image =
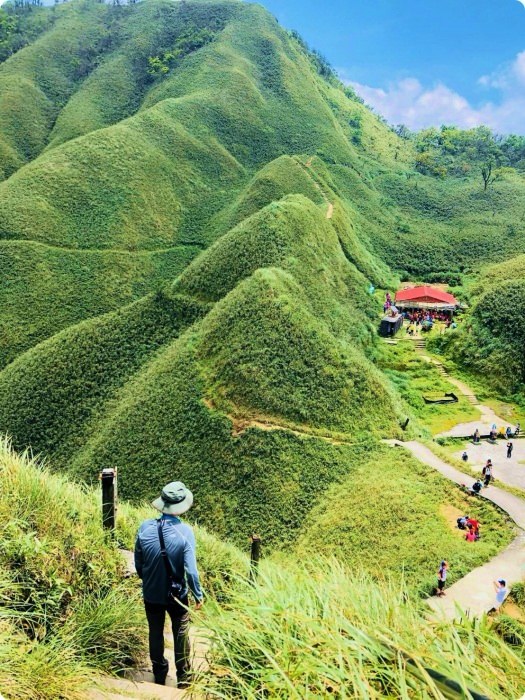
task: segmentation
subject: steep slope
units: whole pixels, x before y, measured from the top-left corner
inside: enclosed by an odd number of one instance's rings
[[[31,345],[74,322],[121,305],[156,287],[159,278],[172,279],[194,254],[180,245],[206,245],[250,213],[241,202],[252,201],[252,213],[263,204],[254,199],[254,190],[269,203],[279,191],[263,191],[266,174],[240,199],[238,211],[231,203],[263,164],[284,153],[323,152],[332,160],[355,158],[347,136],[333,114],[328,94],[333,89],[316,74],[305,51],[260,7],[233,2],[175,3],[153,0],[124,8],[72,3],[57,9],[50,29],[1,65],[0,77],[31,80],[42,91],[46,75],[35,57],[59,44],[65,32],[70,39],[58,47],[49,66],[58,94],[44,102],[51,116],[32,118],[43,125],[39,137],[23,159],[34,159],[0,184],[0,252],[5,269],[11,266],[14,240],[24,263],[11,270],[15,290],[0,322],[12,329],[13,340],[5,333],[3,364]],[[269,175],[283,194],[308,190],[315,200],[324,197],[313,179],[289,162]],[[38,322],[28,334],[24,325],[32,310],[20,290],[30,288],[50,305],[38,305]],[[6,114],[28,113],[23,97],[5,85]],[[108,251],[104,260],[113,270],[116,283],[130,294],[114,294],[114,285],[100,273],[99,251]],[[23,125],[15,132],[5,124],[3,131],[14,151],[24,151]],[[81,75],[69,74],[64,56],[74,54],[82,64]],[[89,304],[94,284],[101,290],[105,303]],[[369,259],[367,267],[379,277],[387,272]],[[32,273],[46,258],[46,279]],[[85,33],[75,52],[71,45],[85,24]],[[161,62],[167,73],[152,74],[155,59]],[[68,297],[65,311],[63,288],[76,290]],[[76,250],[97,251],[97,255],[82,257]],[[156,251],[146,259],[142,251]],[[36,248],[36,242],[54,249]],[[90,44],[87,56],[82,41]],[[363,261],[370,254],[360,251]],[[57,249],[66,249],[61,259]]]
[[[90,71],[97,56],[102,56],[108,47],[108,25],[109,7],[94,3],[84,3],[74,7],[62,6],[44,11],[48,16],[49,28],[32,42],[0,65],[0,152],[3,156],[0,162],[0,179],[6,178],[25,163],[39,154],[44,148],[61,107],[72,95],[86,72]],[[117,38],[114,32],[111,39]]]
[[[176,246],[165,252],[144,252],[134,255],[121,251],[86,250],[82,251],[69,250],[35,242],[5,241],[0,247],[0,308],[0,367],[12,361],[18,355],[48,337],[86,318],[98,316],[126,304],[146,294],[153,288],[160,289],[164,280],[177,276],[200,251],[200,246]]]
[[[513,396],[521,402],[525,401],[524,393],[525,377],[525,320],[522,313],[525,302],[525,255],[520,255],[503,264],[486,267],[472,289],[472,303],[464,324],[459,330],[437,341],[438,347],[469,371],[484,377],[486,382],[504,396],[508,397]]]
[[[7,169],[0,190],[0,257],[10,266],[13,248],[5,243],[16,240],[25,264],[12,271],[16,289],[5,312],[0,308],[0,323],[13,329],[13,344],[4,336],[2,365],[30,346],[77,321],[113,309],[156,288],[159,280],[173,280],[194,254],[181,246],[205,247],[265,205],[287,194],[300,193],[329,208],[345,254],[376,287],[391,279],[388,268],[414,275],[452,279],[485,259],[496,260],[525,249],[525,232],[520,222],[525,189],[520,175],[509,171],[485,192],[475,174],[443,179],[417,172],[416,143],[400,138],[367,109],[295,35],[286,31],[261,7],[232,0],[175,3],[164,0],[149,0],[124,7],[103,5],[90,1],[37,10],[42,29],[26,37],[27,45],[0,64],[0,143]],[[40,307],[31,332],[25,333],[25,320],[31,313],[27,299],[16,290],[30,288],[49,303]],[[76,256],[77,250],[114,252],[118,256],[104,258],[115,272],[108,284],[96,258]],[[43,258],[54,258],[46,267],[46,283],[29,271],[39,268]],[[87,304],[94,283],[102,291],[103,304]],[[63,288],[75,289],[64,310]],[[129,290],[129,294],[115,294],[113,280]],[[502,245],[496,241],[501,230],[509,231]],[[53,247],[52,252],[35,247],[36,242]],[[61,260],[54,248],[68,249]]]
[[[57,463],[85,479],[95,478],[103,463],[119,467],[121,493],[131,498],[151,497],[152,485],[177,473],[196,486],[198,516],[220,532],[236,538],[253,527],[263,528],[270,542],[279,540],[278,530],[286,521],[291,538],[307,505],[292,485],[296,479],[314,489],[321,462],[325,486],[345,472],[348,458],[315,434],[358,442],[366,436],[396,435],[399,416],[396,400],[364,353],[372,350],[374,304],[368,292],[368,281],[344,255],[334,223],[326,219],[325,203],[318,205],[301,195],[289,195],[250,216],[201,254],[169,289],[119,311],[66,330],[19,357],[0,374],[0,429],[11,433],[17,446],[27,445],[56,459]],[[265,512],[260,505],[260,489],[276,494],[284,477],[292,490],[282,509]],[[239,439],[233,435],[242,421],[269,418],[283,429],[279,432],[249,431]],[[282,474],[282,460],[289,460],[289,475]],[[220,492],[225,496],[219,504],[212,495]],[[254,493],[253,480],[261,484]]]

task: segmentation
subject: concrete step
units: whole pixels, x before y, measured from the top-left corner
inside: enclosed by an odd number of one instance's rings
[[[98,679],[97,687],[88,692],[86,697],[90,700],[180,700],[188,696],[185,690],[177,689],[175,680],[168,677],[166,686],[162,686],[158,685],[153,682],[153,674],[144,671],[143,681],[115,678],[111,677]]]

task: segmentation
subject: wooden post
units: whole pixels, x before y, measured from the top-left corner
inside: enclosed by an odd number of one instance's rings
[[[116,469],[111,468],[107,468],[102,470],[100,477],[102,486],[102,523],[104,528],[111,531],[111,535],[114,536],[116,523],[116,508],[117,486],[117,478]]]
[[[260,536],[254,533],[251,537],[251,549],[250,564],[251,562],[250,572],[252,579],[255,579],[257,575],[261,549],[261,540]]]

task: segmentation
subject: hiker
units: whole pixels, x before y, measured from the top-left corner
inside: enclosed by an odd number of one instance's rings
[[[489,439],[490,442],[496,442],[497,436],[497,432],[495,428],[493,427],[490,432]]]
[[[446,595],[444,590],[446,582],[448,568],[448,564],[446,560],[442,560],[439,568],[437,574],[438,585],[437,586],[437,596],[441,597],[442,596]]]
[[[484,486],[487,487],[489,486],[492,476],[492,463],[491,459],[488,459],[486,465],[483,467],[482,474],[484,477]]]
[[[506,579],[500,579],[493,582],[494,587],[496,592],[496,599],[495,606],[489,610],[489,614],[497,611],[504,601],[509,592],[506,583]]]
[[[520,423],[518,422],[515,429],[514,433],[514,437],[519,437],[520,431]]]
[[[483,482],[478,478],[476,482],[473,484],[472,489],[471,489],[474,494],[478,494],[479,495],[483,486]]]
[[[509,441],[512,436],[512,430],[510,426],[509,425],[506,429],[505,434],[506,439]]]
[[[473,531],[474,535],[478,535],[477,539],[479,539],[479,533],[480,523],[475,518],[471,518],[467,517],[466,525],[468,529]]]
[[[462,530],[466,530],[467,528],[467,522],[469,518],[468,514],[457,518],[457,525],[458,529]]]
[[[509,458],[509,460],[512,456],[513,447],[513,443],[509,441],[507,444],[507,458]]]
[[[462,460],[465,462],[469,461],[468,460],[468,454],[465,450],[462,455]]]
[[[473,542],[477,540],[476,535],[473,529],[469,529],[465,536],[465,540],[469,542]]]
[[[474,444],[479,444],[480,440],[480,433],[478,429],[476,429],[473,436],[473,440]]]
[[[166,611],[171,619],[174,643],[178,688],[189,686],[190,664],[188,586],[196,602],[196,610],[202,606],[203,598],[196,562],[194,533],[191,527],[178,518],[193,505],[193,494],[180,482],[172,482],[164,487],[160,496],[151,505],[163,514],[159,519],[151,519],[143,522],[138,531],[135,547],[135,564],[138,575],[142,579],[144,603],[149,627],[149,650],[155,682],[160,685],[165,685],[169,665],[164,655],[164,627]]]

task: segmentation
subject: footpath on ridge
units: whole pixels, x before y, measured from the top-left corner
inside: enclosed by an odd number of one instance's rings
[[[315,188],[319,191],[323,199],[327,206],[326,219],[332,219],[333,215],[334,207],[333,203],[329,201],[329,199],[325,192],[321,186],[313,176],[311,171],[313,158],[311,158],[304,164],[299,158],[295,157],[294,159],[297,165],[302,169],[313,184]]]

